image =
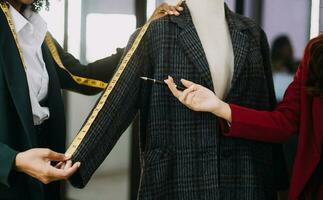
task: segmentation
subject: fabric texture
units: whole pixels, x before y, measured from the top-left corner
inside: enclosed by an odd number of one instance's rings
[[[229,200],[271,200],[277,198],[274,180],[273,144],[231,138],[221,137],[218,121],[214,115],[207,113],[198,113],[190,110],[181,104],[170,92],[167,87],[160,85],[154,85],[141,81],[140,77],[145,76],[160,80],[166,79],[168,75],[179,79],[184,78],[205,86],[213,90],[213,83],[205,55],[192,21],[188,8],[184,3],[184,10],[179,17],[167,16],[152,23],[134,55],[85,137],[72,157],[72,161],[81,161],[80,171],[69,180],[75,187],[84,187],[88,182],[95,171],[104,160],[133,119],[138,111],[140,115],[140,143],[142,171],[138,199],[147,200],[201,199],[206,200],[214,199]],[[268,110],[274,107],[275,99],[272,81],[267,42],[264,32],[251,20],[233,13],[226,7],[226,15],[233,43],[235,58],[235,70],[232,82],[232,87],[228,95],[227,101],[257,109]],[[130,39],[127,49],[131,47],[138,30]]]

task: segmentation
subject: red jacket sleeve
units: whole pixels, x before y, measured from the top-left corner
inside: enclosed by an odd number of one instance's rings
[[[304,87],[302,79],[304,68],[307,67],[307,57],[305,54],[304,59],[299,68],[295,76],[293,81],[290,85],[285,93],[283,101],[277,106],[275,110],[270,112],[266,111],[259,111],[242,107],[232,104],[230,105],[232,112],[232,121],[231,128],[224,134],[227,136],[237,137],[247,139],[269,142],[282,142],[288,139],[292,134],[296,134],[298,131],[300,116],[300,109],[301,93],[302,87]]]

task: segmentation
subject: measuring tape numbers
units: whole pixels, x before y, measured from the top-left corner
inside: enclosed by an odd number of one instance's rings
[[[55,44],[53,39],[49,33],[47,33],[45,39],[45,41],[54,60],[58,66],[66,72],[67,72],[70,77],[78,84],[97,88],[104,89],[106,88],[108,84],[102,81],[93,79],[86,78],[74,75],[68,70],[66,69],[61,60]]]
[[[59,67],[68,73],[71,78],[78,84],[97,88],[104,89],[106,88],[108,84],[102,81],[98,80],[91,79],[73,75],[70,71],[66,69],[62,62],[56,47],[54,41],[49,33],[47,33],[45,39],[45,41],[54,60]],[[27,69],[23,55],[22,49],[21,48],[19,44],[17,33],[15,29],[15,26],[13,21],[12,16],[9,10],[9,4],[5,2],[1,2],[0,5],[1,9],[5,15],[7,21],[12,34],[16,44],[22,64],[25,70]]]
[[[79,146],[82,142],[98,115],[102,109],[111,93],[115,87],[117,83],[135,52],[148,29],[151,22],[149,21],[142,27],[139,33],[135,39],[131,47],[126,54],[123,59],[117,70],[109,83],[105,83],[101,81],[79,77],[72,74],[65,68],[61,60],[54,42],[50,34],[46,34],[45,41],[52,55],[54,60],[60,68],[64,70],[71,76],[73,80],[79,84],[84,85],[100,88],[105,88],[105,90],[96,106],[87,120],[85,124],[81,129],[70,145],[65,154],[67,156],[72,156],[76,151]],[[6,17],[17,47],[23,66],[26,71],[26,66],[21,48],[19,44],[17,35],[10,11],[9,10],[9,5],[5,2],[1,2],[0,5],[1,8]]]

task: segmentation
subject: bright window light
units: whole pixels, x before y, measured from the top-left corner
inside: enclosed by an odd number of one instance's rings
[[[147,0],[147,19],[149,19],[151,15],[152,15],[154,10],[155,10],[156,2],[156,0]]]
[[[59,0],[61,1],[51,1],[50,3],[50,7],[49,11],[48,11],[44,9],[41,12],[40,10],[40,14],[44,19],[47,23],[49,32],[53,35],[56,40],[62,45],[64,40],[64,17],[65,1],[63,0]]]
[[[313,38],[317,36],[318,36],[319,32],[319,27],[320,11],[320,0],[312,0],[312,4],[311,17],[311,38]]]
[[[131,34],[135,31],[136,25],[136,18],[134,15],[118,14],[88,14],[86,21],[87,25],[86,38],[86,58],[88,62],[92,62],[98,59],[106,57],[116,52],[116,48],[121,48],[125,47],[128,41]]]
[[[68,0],[69,5],[68,8],[69,8],[68,13],[68,40],[68,52],[72,54],[78,58],[80,58],[80,54],[81,34],[81,15],[82,1],[80,0]]]

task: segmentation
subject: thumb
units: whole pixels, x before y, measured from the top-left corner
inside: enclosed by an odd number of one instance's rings
[[[63,154],[55,152],[51,150],[49,150],[47,154],[47,159],[51,161],[66,161],[68,158]]]
[[[178,7],[182,5],[184,1],[182,0],[181,0],[177,3],[176,7],[177,5]]]
[[[190,81],[183,79],[181,79],[182,84],[187,88],[192,87],[190,86],[194,85],[194,83]]]

